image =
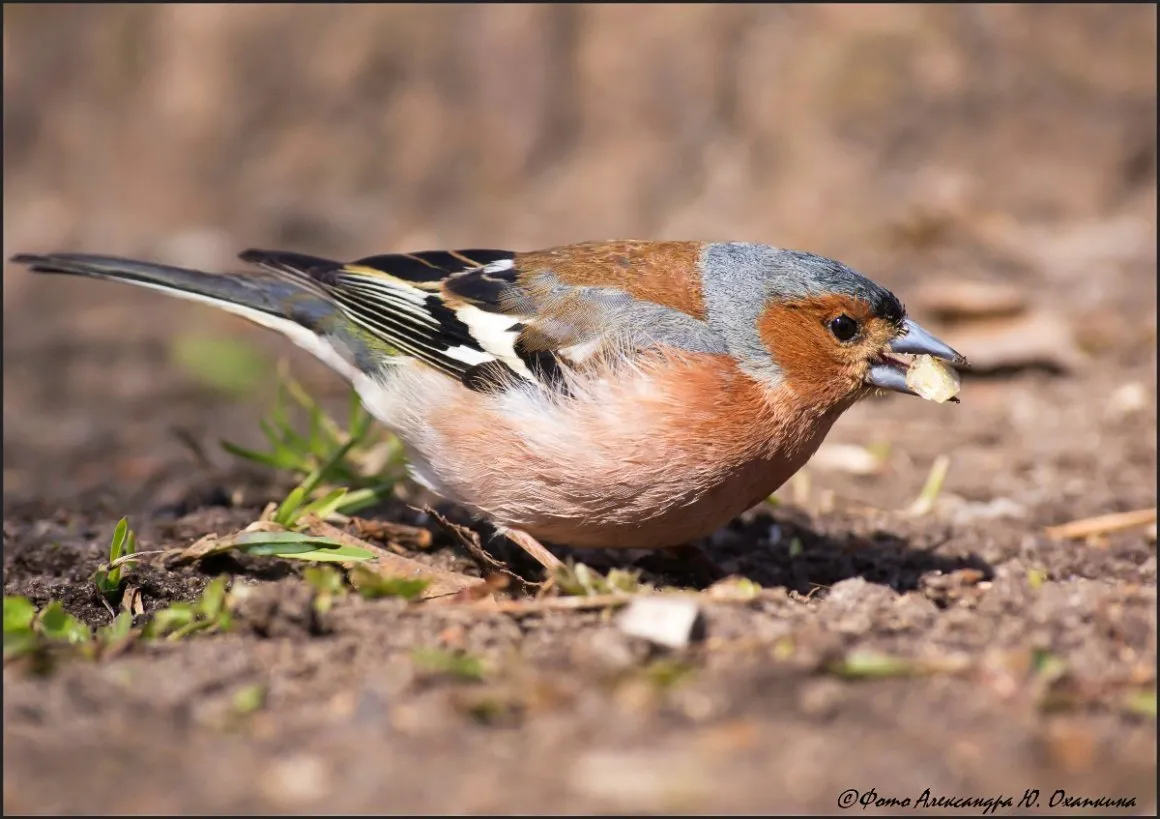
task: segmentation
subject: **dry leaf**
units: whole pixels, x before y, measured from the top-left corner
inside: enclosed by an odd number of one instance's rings
[[[120,605],[120,610],[134,617],[144,614],[144,609],[141,591],[137,585],[133,584],[129,584],[125,586]]]
[[[432,543],[432,535],[428,529],[393,522],[352,517],[351,522],[355,527],[360,537],[371,538],[384,542],[390,542],[412,548],[421,550],[429,548]]]

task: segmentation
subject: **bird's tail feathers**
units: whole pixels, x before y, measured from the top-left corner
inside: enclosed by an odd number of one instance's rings
[[[212,273],[160,264],[110,256],[70,253],[40,255],[22,254],[13,257],[11,261],[29,266],[34,272],[63,274],[122,281],[168,292],[175,296],[211,303],[226,309],[231,305],[279,315],[284,311],[284,298],[293,292],[288,284],[279,281],[277,287],[271,288],[272,281],[267,277]]]
[[[72,253],[22,254],[12,257],[11,262],[27,265],[35,272],[73,275],[125,282],[161,291],[180,298],[211,305],[282,333],[297,345],[309,351],[349,379],[359,371],[349,354],[341,354],[331,339],[335,333],[341,333],[349,323],[340,319],[335,305],[304,284],[265,272],[238,274],[208,272],[110,256]]]

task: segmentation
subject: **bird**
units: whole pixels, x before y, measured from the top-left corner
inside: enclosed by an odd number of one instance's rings
[[[545,543],[572,547],[649,549],[685,548],[771,495],[810,459],[843,412],[866,396],[884,391],[908,394],[906,356],[927,355],[962,366],[965,358],[912,319],[896,295],[839,261],[807,252],[751,242],[613,240],[581,242],[531,251],[472,249],[387,253],[345,262],[288,251],[248,249],[238,255],[250,267],[237,272],[212,272],[111,256],[76,253],[18,254],[10,260],[39,272],[122,281],[220,308],[281,333],[349,381],[367,410],[402,442],[413,480],[489,523],[548,568],[561,563]]]

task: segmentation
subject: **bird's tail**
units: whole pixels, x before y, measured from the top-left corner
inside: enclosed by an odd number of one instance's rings
[[[365,352],[350,334],[350,324],[341,315],[335,304],[305,279],[298,281],[266,271],[239,273],[213,273],[110,256],[70,253],[43,254],[20,254],[12,257],[11,262],[27,265],[35,272],[74,275],[125,282],[161,291],[178,297],[211,305],[282,333],[299,346],[309,351],[350,380],[360,370]]]

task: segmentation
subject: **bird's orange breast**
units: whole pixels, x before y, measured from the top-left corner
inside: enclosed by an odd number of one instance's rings
[[[797,406],[788,392],[782,400],[739,370],[728,356],[660,354],[606,378],[591,377],[577,383],[569,399],[548,399],[536,390],[516,390],[484,397],[449,382],[415,370],[416,383],[405,392],[426,406],[408,408],[415,425],[410,435],[404,419],[400,432],[432,488],[449,498],[473,508],[499,522],[549,542],[579,546],[654,548],[678,545],[707,534],[774,491],[806,462],[824,438],[837,413],[819,413]]]

